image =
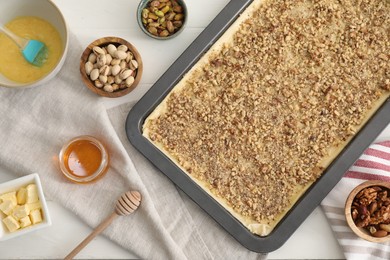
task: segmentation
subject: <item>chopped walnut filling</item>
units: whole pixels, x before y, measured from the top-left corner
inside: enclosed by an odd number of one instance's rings
[[[271,221],[285,210],[291,208],[291,201],[297,188],[314,182],[323,173],[323,160],[329,156],[332,148],[342,145],[355,133],[357,128],[367,116],[367,112],[382,95],[388,95],[390,76],[389,56],[390,50],[390,1],[376,0],[274,0],[265,2],[234,32],[232,42],[226,43],[221,50],[210,58],[209,63],[196,69],[182,89],[172,92],[167,101],[167,110],[148,125],[151,140],[162,145],[167,152],[192,176],[208,184],[212,193],[225,199],[236,212],[260,222]]]

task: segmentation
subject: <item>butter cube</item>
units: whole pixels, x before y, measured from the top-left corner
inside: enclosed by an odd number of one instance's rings
[[[13,232],[20,228],[20,226],[17,220],[11,216],[7,216],[7,217],[3,219],[3,222],[7,228],[10,232]]]
[[[26,204],[30,211],[37,209],[41,209],[42,207],[40,201],[37,202]]]
[[[35,209],[37,210],[32,210],[29,215],[31,220],[32,224],[36,224],[37,223],[42,222],[42,217],[41,213],[39,209]]]
[[[3,201],[0,205],[0,209],[4,214],[9,215],[11,214],[16,205],[15,201],[13,200],[7,200]]]
[[[0,195],[0,202],[3,202],[7,200],[11,200],[12,201],[16,204],[17,204],[16,192],[14,191]]]
[[[24,228],[31,225],[31,221],[29,217],[30,216],[25,216],[27,217],[22,218],[18,221],[20,221],[20,227],[23,228]]]
[[[38,196],[38,192],[37,187],[35,184],[30,184],[26,187],[27,191],[27,194],[26,203],[33,203],[38,201],[39,200]]]
[[[17,203],[20,205],[22,205],[26,203],[27,195],[27,189],[23,187],[18,190],[16,195],[17,199]]]
[[[29,215],[30,211],[29,207],[26,205],[17,205],[13,210],[12,214],[15,219],[19,220]]]

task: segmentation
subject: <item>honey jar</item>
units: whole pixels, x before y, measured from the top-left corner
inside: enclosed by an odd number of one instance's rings
[[[84,184],[95,181],[104,176],[107,171],[109,163],[109,156],[105,147],[99,140],[91,136],[84,135],[75,138],[66,143],[62,148],[59,154],[59,158],[60,168],[65,177],[74,182]]]

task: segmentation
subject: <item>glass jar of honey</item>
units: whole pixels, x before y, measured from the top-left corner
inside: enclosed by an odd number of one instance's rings
[[[109,163],[109,156],[105,147],[99,140],[91,136],[84,135],[75,138],[71,140],[63,146],[59,154],[59,158],[60,168],[65,177],[74,182],[84,184],[95,181],[102,177],[107,171]]]

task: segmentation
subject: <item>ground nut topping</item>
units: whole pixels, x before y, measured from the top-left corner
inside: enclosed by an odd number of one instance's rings
[[[178,89],[171,92],[158,116],[150,119],[146,125],[150,139],[162,149],[193,177],[202,182],[217,197],[223,198],[236,213],[262,223],[271,223],[292,206],[295,194],[312,183],[322,174],[326,159],[332,156],[333,149],[344,145],[349,138],[354,135],[367,116],[367,112],[378,107],[378,99],[389,94],[390,84],[390,28],[390,2],[381,0],[344,0],[340,1],[274,0],[265,2],[231,36],[232,41],[224,44],[221,50],[209,56],[209,62],[195,68]]]

